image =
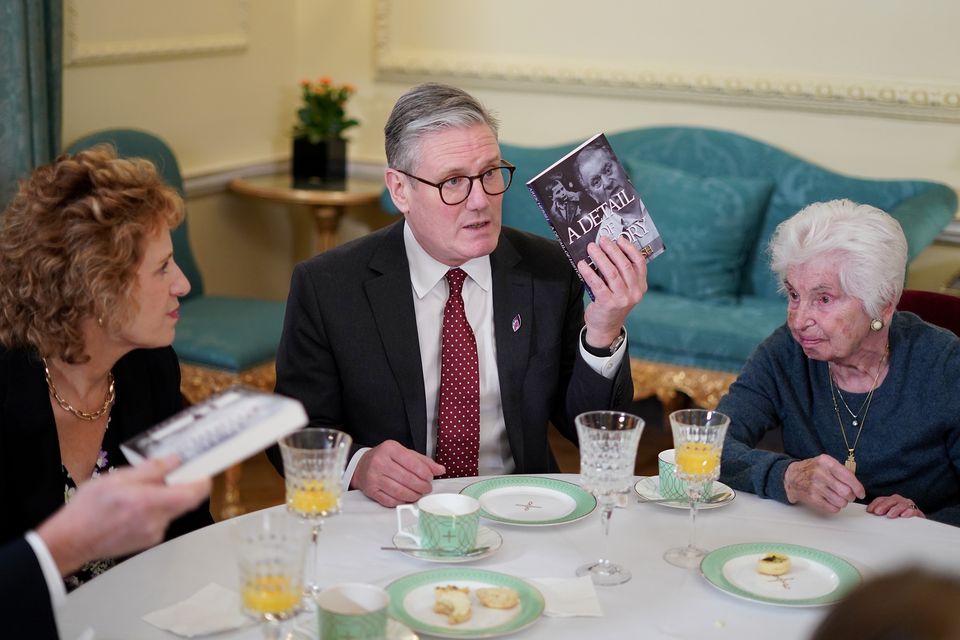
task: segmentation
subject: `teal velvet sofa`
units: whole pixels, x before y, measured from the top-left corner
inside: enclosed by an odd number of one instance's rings
[[[763,142],[732,132],[690,127],[652,127],[607,134],[662,235],[668,251],[649,264],[649,292],[626,320],[637,398],[655,394],[668,403],[681,391],[703,406],[714,406],[756,346],[785,320],[785,303],[768,265],[767,246],[776,226],[811,202],[842,198],[870,204],[891,213],[903,226],[912,260],[936,238],[957,211],[957,194],[945,185],[919,180],[875,180],[855,178],[835,173]],[[580,143],[576,141],[544,149],[501,143],[502,156],[517,166],[513,186],[503,196],[503,224],[553,239],[553,234],[524,184]]]

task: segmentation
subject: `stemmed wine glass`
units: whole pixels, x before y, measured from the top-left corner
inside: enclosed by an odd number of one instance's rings
[[[639,417],[626,413],[611,411],[595,411],[581,414],[575,420],[579,440],[580,456],[580,474],[582,487],[596,496],[601,507],[601,522],[605,543],[609,533],[609,521],[619,496],[629,491],[634,471],[637,448],[644,426],[644,421]],[[604,558],[583,565],[575,571],[578,576],[590,575],[595,585],[617,585],[628,581],[633,576],[629,570]]]
[[[673,412],[669,416],[672,430],[675,450],[675,474],[685,485],[690,504],[691,523],[688,546],[668,549],[664,554],[664,559],[669,563],[679,567],[690,568],[697,567],[707,551],[695,546],[697,504],[702,500],[705,486],[719,477],[721,456],[725,434],[730,421],[729,417],[719,412],[702,409],[686,409]]]
[[[240,580],[241,600],[244,613],[262,622],[264,639],[277,640],[283,637],[283,623],[298,613],[301,609],[303,589],[302,583],[306,545],[306,537],[301,523],[285,512],[267,513],[259,517],[252,516],[237,523],[235,534]]]
[[[287,510],[312,524],[310,551],[307,560],[307,568],[304,593],[312,598],[321,591],[317,574],[318,552],[318,538],[325,518],[339,513],[342,490],[342,478],[352,441],[351,437],[342,431],[326,428],[305,428],[281,439],[280,445],[284,468]]]

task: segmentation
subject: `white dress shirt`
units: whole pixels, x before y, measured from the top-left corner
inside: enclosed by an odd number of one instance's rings
[[[66,596],[66,590],[61,576],[54,560],[48,548],[42,539],[35,531],[32,530],[26,533],[25,538],[35,554],[42,571],[49,593],[53,609],[55,610],[65,602]]]
[[[462,291],[466,316],[475,336],[478,352],[480,384],[480,424],[479,475],[500,475],[512,473],[516,466],[509,446],[500,395],[493,313],[492,276],[489,255],[471,260],[460,266],[467,274]],[[444,275],[452,268],[432,258],[418,243],[409,225],[404,225],[405,249],[409,265],[423,374],[426,408],[426,456],[434,458],[436,442],[440,379],[443,311],[450,290]],[[615,377],[626,350],[626,340],[611,357],[597,357],[584,350],[581,338],[580,350],[585,361],[593,370],[609,379]],[[344,482],[348,486],[360,458],[369,448],[363,448],[356,453],[344,473]]]

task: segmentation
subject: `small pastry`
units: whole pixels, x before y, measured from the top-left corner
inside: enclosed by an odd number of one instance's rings
[[[468,621],[472,614],[468,588],[451,585],[435,587],[435,603],[433,608],[434,612],[446,615],[449,624],[454,625]]]
[[[760,574],[774,576],[779,576],[785,574],[790,571],[791,565],[791,559],[786,555],[781,553],[771,552],[761,557],[757,563],[757,570]]]
[[[477,596],[481,604],[485,607],[497,609],[509,609],[513,608],[519,604],[519,596],[516,590],[506,587],[491,587],[477,589]]]

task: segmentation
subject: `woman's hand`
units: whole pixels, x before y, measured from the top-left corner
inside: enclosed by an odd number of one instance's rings
[[[886,516],[887,518],[910,517],[918,517],[925,518],[925,515],[912,500],[903,497],[898,494],[893,494],[895,495],[879,497],[873,500],[867,507],[867,512],[880,516]]]
[[[789,465],[784,477],[784,484],[788,499],[792,503],[801,503],[823,513],[836,513],[856,499],[865,497],[865,490],[854,474],[843,465],[827,454],[822,454],[816,457],[795,462]]]

